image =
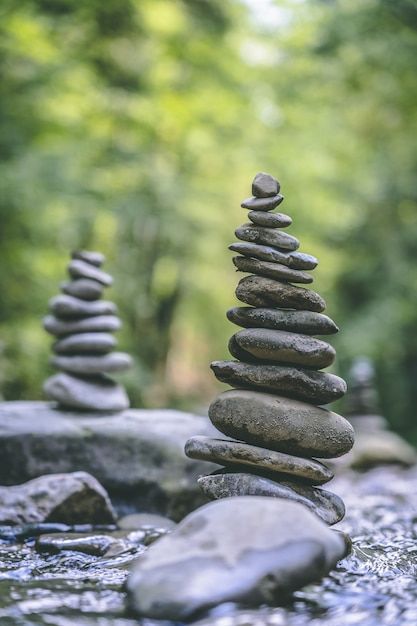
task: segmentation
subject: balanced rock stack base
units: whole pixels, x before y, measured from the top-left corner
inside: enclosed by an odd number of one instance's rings
[[[303,503],[329,524],[337,523],[344,515],[344,504],[338,496],[318,487],[332,479],[332,471],[317,459],[339,457],[351,449],[354,439],[352,426],[343,417],[320,406],[342,397],[346,391],[345,380],[320,370],[333,364],[336,351],[326,342],[313,336],[329,335],[338,332],[336,324],[324,314],[325,302],[318,293],[300,286],[313,282],[310,271],[317,266],[317,258],[298,251],[299,241],[283,230],[293,222],[286,214],[271,212],[283,201],[278,181],[268,174],[259,173],[255,178],[252,187],[253,196],[242,203],[242,207],[249,210],[249,222],[236,229],[235,234],[240,241],[229,247],[239,254],[232,260],[238,271],[250,274],[241,279],[236,290],[236,297],[247,306],[231,308],[226,315],[230,321],[243,328],[232,336],[229,343],[229,351],[236,360],[214,362],[211,366],[216,378],[234,388],[219,395],[209,408],[209,416],[215,427],[230,439],[194,437],[186,443],[186,454],[192,458],[208,460],[221,464],[223,468],[208,476],[201,477],[198,482],[204,493],[213,499],[231,496],[257,495],[291,499]]]
[[[44,328],[57,339],[53,346],[54,355],[50,362],[62,372],[51,377],[45,382],[44,389],[49,398],[58,402],[60,407],[89,411],[121,411],[129,407],[129,402],[124,388],[109,378],[108,374],[119,372],[131,367],[131,358],[127,353],[113,352],[117,342],[112,333],[121,327],[115,303],[101,299],[104,289],[112,284],[112,277],[101,269],[105,257],[98,252],[82,251],[73,253],[68,269],[71,280],[61,285],[62,294],[55,297],[49,302],[50,314],[44,320]]]

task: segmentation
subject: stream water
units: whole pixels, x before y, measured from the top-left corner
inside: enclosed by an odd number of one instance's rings
[[[391,467],[381,467],[363,474],[349,472],[332,481],[331,488],[345,499],[347,516],[338,527],[349,533],[353,541],[353,552],[320,584],[311,585],[296,593],[291,604],[285,607],[252,609],[228,604],[216,608],[198,622],[199,626],[417,626],[417,467],[407,470]],[[168,626],[168,622],[140,621],[126,615],[124,585],[130,561],[147,548],[140,542],[132,542],[113,556],[94,556],[73,551],[49,555],[36,552],[34,537],[22,538],[17,542],[4,534],[0,545],[0,626],[155,626]]]

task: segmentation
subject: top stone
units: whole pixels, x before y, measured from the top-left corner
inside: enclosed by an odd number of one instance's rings
[[[270,175],[262,172],[259,172],[255,177],[252,184],[252,192],[253,196],[260,198],[270,197],[274,196],[278,194],[280,189],[280,185],[278,181]]]
[[[105,260],[104,256],[101,252],[91,251],[82,250],[80,251],[73,251],[71,255],[73,259],[81,260],[91,264],[97,267],[101,267]]]

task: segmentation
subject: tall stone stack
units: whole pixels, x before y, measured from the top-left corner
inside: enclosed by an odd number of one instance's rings
[[[241,279],[236,290],[236,297],[247,306],[231,308],[227,314],[229,321],[243,328],[230,337],[229,350],[235,360],[213,362],[211,366],[216,378],[234,388],[220,394],[209,407],[209,415],[214,426],[229,438],[193,437],[186,443],[186,454],[191,457],[214,462],[224,466],[219,470],[198,480],[204,494],[213,499],[231,496],[258,495],[285,498],[302,502],[330,525],[338,521],[344,516],[344,506],[339,496],[317,487],[332,479],[332,471],[316,459],[337,457],[349,452],[354,439],[352,426],[343,417],[320,406],[340,398],[346,391],[345,380],[321,370],[334,363],[335,351],[328,343],[313,336],[334,334],[338,331],[336,324],[324,314],[325,302],[318,293],[296,285],[309,284],[314,280],[310,272],[317,266],[317,258],[298,251],[299,241],[283,230],[293,223],[288,215],[272,212],[283,200],[278,181],[268,174],[258,173],[252,184],[253,197],[242,202],[242,207],[249,210],[249,222],[237,228],[235,233],[239,241],[229,247],[239,254],[232,259],[237,270],[249,274]]]
[[[131,359],[128,354],[113,351],[118,343],[112,334],[121,327],[115,303],[101,299],[104,289],[112,284],[112,277],[100,268],[105,260],[101,253],[89,251],[77,251],[72,254],[72,258],[68,266],[70,281],[61,284],[61,294],[51,299],[49,304],[50,314],[44,318],[44,328],[56,338],[53,348],[54,355],[50,362],[61,372],[45,380],[44,389],[47,396],[58,403],[59,408],[87,411],[97,411],[116,412],[128,408],[129,401],[123,386],[113,381],[108,375],[125,370],[131,366]]]

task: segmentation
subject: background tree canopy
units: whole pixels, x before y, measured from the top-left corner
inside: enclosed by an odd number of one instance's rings
[[[352,358],[362,353],[375,359],[383,411],[397,429],[417,440],[414,415],[417,404],[417,237],[415,168],[417,164],[416,129],[417,83],[415,77],[417,6],[415,0],[276,1],[160,0],[3,0],[0,7],[0,265],[0,391],[5,399],[40,399],[42,382],[48,373],[49,342],[40,321],[63,276],[69,251],[82,247],[102,250],[108,257],[106,268],[117,278],[110,297],[118,303],[124,323],[119,345],[134,355],[137,366],[125,379],[133,404],[151,406],[169,404],[196,409],[203,406],[217,386],[208,369],[209,360],[225,357],[231,328],[224,311],[234,304],[235,276],[227,246],[243,217],[240,200],[249,194],[252,176],[261,169],[279,177],[286,200],[285,208],[294,218],[292,232],[300,238],[304,249],[320,258],[314,287],[327,298],[329,313],[343,329],[334,342],[340,356],[336,367],[345,375]]]

